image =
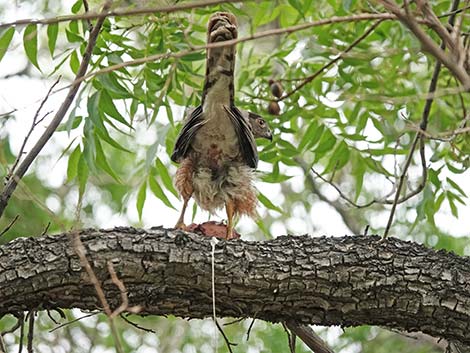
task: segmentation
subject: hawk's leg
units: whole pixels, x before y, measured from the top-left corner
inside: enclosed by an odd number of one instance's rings
[[[176,173],[175,182],[175,187],[179,192],[183,199],[183,205],[180,216],[175,226],[175,228],[186,230],[184,222],[184,215],[189,201],[194,191],[192,183],[193,175],[193,164],[191,158],[185,158],[182,162]]]
[[[233,221],[235,210],[235,206],[233,200],[229,200],[225,202],[226,211],[227,215],[227,229],[226,238],[227,240],[232,238],[233,236],[233,227],[234,229]]]
[[[179,218],[175,226],[175,228],[179,229],[186,230],[186,226],[184,222],[184,215],[189,201],[190,197],[184,197],[184,201],[181,213],[180,214]]]

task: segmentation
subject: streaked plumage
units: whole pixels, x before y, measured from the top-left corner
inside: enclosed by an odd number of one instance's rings
[[[271,133],[265,122],[259,115],[236,108],[234,103],[233,79],[235,56],[235,46],[228,46],[207,49],[206,76],[200,106],[190,111],[176,140],[174,151],[171,157],[174,162],[180,163],[175,180],[175,186],[185,201],[176,227],[184,228],[184,214],[189,200],[192,196],[200,207],[212,213],[225,206],[228,220],[227,231],[227,238],[231,238],[234,216],[245,214],[255,218],[256,212],[256,191],[253,185],[254,171],[257,166],[258,158],[255,137],[271,138]],[[210,19],[208,25],[208,44],[237,38],[237,25],[235,17],[229,13],[216,13]]]

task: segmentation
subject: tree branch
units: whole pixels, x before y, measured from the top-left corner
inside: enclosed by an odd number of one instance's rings
[[[394,215],[409,166],[411,162],[418,140],[420,143],[420,148],[419,148],[422,170],[422,177],[420,183],[413,193],[416,194],[420,193],[425,187],[427,180],[427,168],[426,164],[424,135],[418,132],[415,137],[403,169],[399,179],[394,200],[384,232],[384,238],[387,237],[393,222]],[[420,125],[420,131],[426,131],[428,125],[430,112],[434,99],[429,97],[426,101],[422,114]],[[435,66],[428,90],[428,93],[435,93],[441,68],[441,61],[436,60]],[[460,0],[453,0],[450,11],[454,11],[458,6]],[[456,14],[452,14],[448,20],[449,25],[453,26]],[[443,38],[440,48],[443,52],[446,47],[446,43]],[[424,4],[420,5],[427,8]]]
[[[33,24],[41,24],[46,25],[64,22],[83,20],[103,19],[107,17],[118,17],[127,16],[125,17],[137,16],[156,13],[168,13],[216,5],[226,3],[234,3],[248,1],[246,0],[204,0],[204,1],[181,3],[176,5],[153,7],[149,8],[143,7],[128,9],[119,9],[108,11],[99,13],[93,12],[86,12],[83,14],[62,16],[44,19],[23,19],[5,23],[0,23],[0,29],[15,26]]]
[[[470,259],[442,251],[435,251],[417,244],[392,238],[382,241],[376,236],[365,236],[322,238],[283,236],[274,240],[262,242],[222,241],[215,246],[215,279],[217,314],[222,317],[250,317],[273,322],[296,321],[299,325],[312,324],[354,326],[366,324],[413,332],[421,331],[435,337],[442,337],[451,342],[470,345]],[[117,274],[128,290],[129,305],[139,305],[142,309],[141,314],[174,315],[183,317],[202,318],[212,316],[210,239],[193,234],[159,228],[147,231],[130,228],[117,228],[110,230],[87,229],[80,231],[82,242],[111,308],[117,308],[121,303],[121,294],[110,276],[107,263],[111,261]],[[79,259],[70,243],[70,233],[52,236],[18,239],[0,247],[0,316],[20,311],[65,308],[95,309],[101,305],[93,286],[87,280]]]
[[[460,64],[453,58],[445,53],[426,33],[418,24],[415,18],[407,11],[403,11],[393,0],[378,0],[386,9],[395,15],[404,25],[410,29],[410,30],[420,42],[423,50],[429,53],[449,69],[449,70],[460,82],[464,87],[466,91],[470,89],[470,76]]]
[[[243,37],[226,41],[210,43],[205,45],[193,46],[189,49],[180,51],[175,53],[170,52],[166,53],[161,53],[148,56],[133,60],[127,61],[113,65],[91,72],[84,76],[76,79],[72,84],[84,81],[92,77],[121,69],[127,67],[140,65],[157,60],[173,58],[177,59],[202,50],[206,50],[210,48],[217,48],[235,45],[239,43],[245,42],[267,37],[293,33],[315,27],[338,23],[353,22],[375,20],[396,20],[396,15],[385,13],[374,14],[364,13],[355,15],[347,16],[333,17],[311,22],[306,22],[301,24],[283,28],[278,28],[259,32]]]
[[[12,194],[16,188],[19,182],[42,149],[52,136],[64,117],[75,97],[77,93],[81,83],[78,79],[86,74],[87,68],[91,58],[92,52],[105,17],[98,18],[98,20],[93,30],[90,34],[87,46],[83,55],[83,58],[75,79],[71,86],[67,95],[51,122],[42,135],[26,156],[15,172],[7,182],[0,196],[0,217],[1,217],[5,209]],[[110,6],[110,2],[108,0],[104,6],[102,12],[106,13]]]

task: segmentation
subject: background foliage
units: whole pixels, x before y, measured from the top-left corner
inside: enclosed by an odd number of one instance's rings
[[[295,88],[341,53],[371,27],[374,21],[350,21],[239,43],[236,73],[236,105],[264,115],[276,134],[272,143],[258,140],[260,155],[260,219],[256,224],[243,218],[237,227],[247,238],[260,239],[287,233],[336,234],[364,232],[367,225],[370,233],[383,233],[391,206],[377,202],[363,208],[353,207],[392,196],[419,126],[435,61],[422,53],[420,43],[398,21],[384,21],[340,60],[299,89]],[[151,225],[155,222],[173,226],[180,206],[172,181],[176,169],[169,159],[184,110],[199,103],[205,70],[203,49],[180,57],[171,56],[204,44],[207,19],[215,10],[231,11],[238,17],[240,37],[332,17],[385,11],[377,4],[359,0],[345,1],[279,0],[227,4],[184,11],[107,18],[94,49],[88,72],[161,53],[160,59],[91,76],[84,81],[79,94],[67,116],[14,195],[0,223],[2,230],[18,215],[18,220],[0,239],[0,245],[19,236],[32,236],[65,230],[73,226]],[[0,178],[4,179],[14,162],[33,117],[31,113],[60,74],[61,81],[49,100],[50,110],[56,109],[66,87],[76,75],[93,21],[78,20],[42,25],[9,26],[0,31],[0,58],[5,65],[2,71],[0,114]],[[470,118],[468,110],[469,93],[440,95],[432,107],[425,144],[427,181],[422,192],[399,206],[391,234],[462,254],[468,253],[468,211],[469,134],[440,134],[466,127]],[[149,352],[158,347],[158,352],[211,352],[214,329],[210,322],[131,316],[132,320],[158,333],[143,332],[120,320],[119,330],[125,351]],[[38,352],[111,352],[114,345],[105,317],[95,316],[49,333],[55,323],[43,312],[37,319],[35,343]],[[405,337],[373,327],[319,330],[337,352],[397,352],[434,352],[440,349],[421,340],[412,343]],[[230,340],[238,342],[237,352],[286,352],[287,340],[283,327],[256,321],[247,342],[248,321],[225,327]],[[6,14],[12,14],[17,5],[23,14],[42,18],[85,13],[85,1],[79,0],[73,4],[54,2],[0,3]],[[414,153],[402,195],[416,188],[423,179],[419,152]],[[270,115],[266,107],[274,100],[268,80],[279,80],[285,92],[294,92],[280,102],[281,115]],[[438,84],[439,90],[458,86],[454,78],[443,68]],[[8,99],[8,86],[19,86],[24,88],[13,92],[26,100],[18,107]],[[451,1],[435,1],[432,8],[439,15],[448,12]],[[19,334],[4,336],[12,352],[19,341]],[[26,151],[49,120],[47,115],[26,145]],[[144,3],[113,3],[113,9],[137,8]],[[15,320],[8,317],[0,320],[0,332],[12,326]],[[193,208],[194,220],[207,219],[207,215]],[[351,202],[345,201],[330,184],[336,185]],[[86,5],[97,12],[101,5],[98,1]],[[84,315],[74,311],[66,313],[68,319]],[[162,1],[145,2],[145,6],[165,5]],[[41,84],[36,92],[30,92],[34,81]],[[2,22],[20,18],[0,17]],[[219,338],[220,351],[227,349]]]

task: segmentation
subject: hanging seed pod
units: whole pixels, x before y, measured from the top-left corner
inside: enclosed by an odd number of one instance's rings
[[[270,101],[268,107],[268,112],[273,115],[279,115],[281,110],[279,104],[275,101]]]
[[[270,81],[269,79],[269,83],[272,94],[277,98],[278,98],[282,97],[283,93],[283,89],[281,84],[277,81],[275,81],[271,79]]]

